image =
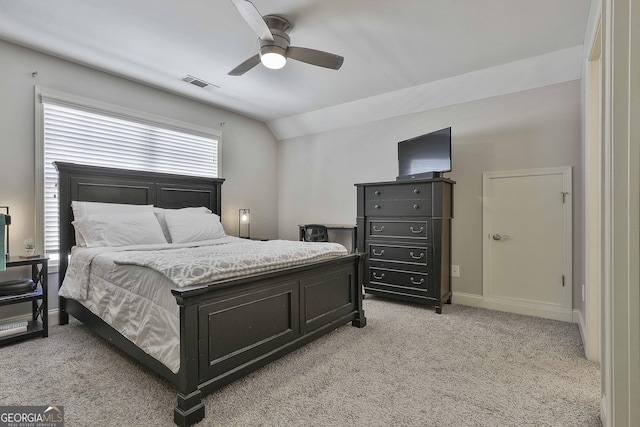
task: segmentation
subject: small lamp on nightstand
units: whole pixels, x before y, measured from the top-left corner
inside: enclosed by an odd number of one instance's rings
[[[250,209],[239,209],[239,237],[244,238],[250,238]],[[243,234],[243,229],[246,229],[246,236],[244,232]]]

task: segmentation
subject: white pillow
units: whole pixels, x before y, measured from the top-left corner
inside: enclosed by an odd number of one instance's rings
[[[153,211],[153,205],[138,205],[126,204],[108,203],[94,202],[72,201],[71,204],[74,216],[74,221],[89,215],[100,214],[121,213],[144,212],[149,212]],[[79,234],[76,229],[76,245],[81,246],[86,246],[86,243],[80,233]]]
[[[179,213],[165,212],[165,218],[171,237],[172,243],[178,243],[195,242],[220,238],[226,235],[220,221],[220,217],[215,214],[193,213],[183,214]]]
[[[76,220],[88,215],[99,214],[121,213],[144,212],[153,212],[153,205],[144,205],[124,204],[110,203],[92,202],[72,201],[72,208],[75,220]]]
[[[195,213],[205,213],[209,214],[213,212],[209,209],[203,206],[204,207],[190,207],[178,209],[169,209],[154,207],[153,210],[161,227],[167,242],[171,243],[172,241],[171,236],[169,232],[165,218],[165,212],[174,213],[184,214]]]
[[[109,246],[114,247],[132,245],[167,243],[161,228],[153,212],[137,212],[132,213],[95,214],[85,216],[72,222],[76,230],[82,237],[87,247]]]

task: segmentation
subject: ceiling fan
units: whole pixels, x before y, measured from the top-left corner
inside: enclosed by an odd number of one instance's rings
[[[292,24],[281,16],[275,15],[267,15],[262,17],[256,7],[248,0],[231,0],[241,15],[258,36],[259,53],[251,57],[229,72],[228,75],[239,76],[245,73],[260,63],[270,69],[280,69],[286,64],[287,58],[293,59],[313,65],[337,70],[343,65],[344,57],[326,52],[302,47],[290,46],[290,39],[287,33],[292,29]]]

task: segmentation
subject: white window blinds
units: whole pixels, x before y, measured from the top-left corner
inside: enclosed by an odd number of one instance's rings
[[[58,177],[53,162],[58,161],[90,165],[208,177],[218,177],[218,137],[145,120],[86,110],[47,102],[43,102],[44,162],[44,210],[45,252],[52,255],[58,253],[58,212],[57,187]]]

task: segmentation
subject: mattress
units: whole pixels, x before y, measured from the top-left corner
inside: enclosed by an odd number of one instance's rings
[[[172,288],[186,286],[291,266],[347,254],[347,250],[337,243],[316,243],[285,241],[280,240],[261,242],[227,236],[212,241],[178,244],[142,245],[113,248],[73,248],[68,268],[59,295],[75,299],[147,353],[161,362],[176,374],[179,370],[179,308],[171,292]]]

